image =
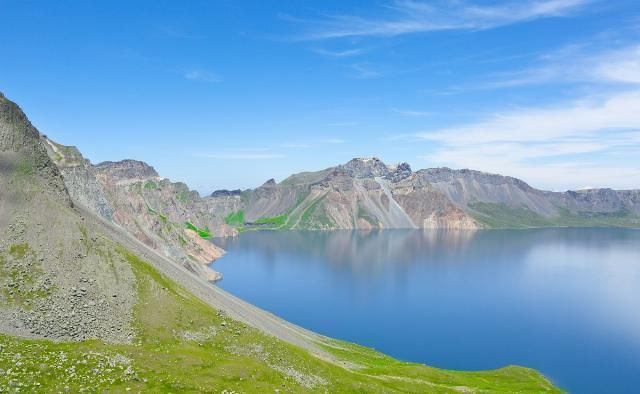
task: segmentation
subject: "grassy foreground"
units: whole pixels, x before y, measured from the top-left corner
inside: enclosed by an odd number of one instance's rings
[[[560,392],[535,370],[518,367],[508,367],[492,371],[472,372],[445,371],[417,364],[401,362],[369,349],[340,341],[331,341],[322,345],[340,361],[342,365],[322,360],[301,349],[226,317],[224,313],[214,310],[126,250],[120,249],[120,253],[130,262],[135,273],[138,298],[135,314],[136,339],[130,344],[109,344],[98,341],[65,343],[0,336],[0,392],[205,392],[228,393],[255,392],[259,393],[280,392],[500,392],[519,393]]]

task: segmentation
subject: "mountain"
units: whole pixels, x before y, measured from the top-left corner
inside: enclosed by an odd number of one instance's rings
[[[57,145],[40,135],[17,105],[0,95],[0,389],[10,392],[279,392],[448,392],[473,391],[508,392],[560,392],[540,374],[530,369],[511,366],[492,371],[470,372],[447,371],[398,361],[372,350],[321,336],[284,321],[226,293],[167,255],[164,246],[145,241],[126,224],[134,211],[141,214],[139,230],[156,242],[169,242],[180,233],[177,224],[165,233],[152,226],[149,217],[160,216],[145,205],[157,203],[177,218],[172,226],[186,215],[192,205],[216,208],[216,201],[202,200],[184,186],[160,179],[152,168],[139,162],[104,163],[92,167],[76,150]],[[175,193],[183,193],[178,201],[184,203],[168,210]],[[144,186],[153,181],[158,188]]]
[[[640,227],[640,190],[592,189],[559,193],[539,190],[516,178],[470,170],[454,170],[447,168],[426,169],[413,172],[407,163],[390,166],[375,158],[356,158],[345,164],[315,172],[306,172],[290,176],[280,183],[270,180],[256,189],[245,191],[235,198],[240,209],[228,215],[226,221],[242,230],[254,228],[300,229],[436,228],[450,229],[512,228],[564,226],[611,226]],[[234,198],[215,192],[211,199]]]

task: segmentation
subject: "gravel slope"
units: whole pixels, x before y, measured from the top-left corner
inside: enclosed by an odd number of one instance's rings
[[[326,360],[336,362],[335,358],[319,346],[320,343],[326,343],[326,338],[322,336],[288,322],[270,313],[248,303],[213,285],[205,280],[196,276],[183,267],[178,265],[159,254],[131,236],[124,230],[116,225],[96,216],[82,207],[76,207],[85,220],[90,221],[97,225],[104,234],[140,256],[161,272],[185,288],[206,303],[214,308],[224,311],[231,317],[263,331],[280,339],[308,350],[317,356]]]

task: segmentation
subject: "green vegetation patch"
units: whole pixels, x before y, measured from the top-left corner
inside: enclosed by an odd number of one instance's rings
[[[153,190],[158,189],[158,185],[153,181],[149,180],[144,185],[144,189],[149,189]]]
[[[303,211],[298,227],[306,229],[328,229],[335,228],[335,224],[320,205],[326,196],[326,194],[319,197],[315,200]]]
[[[491,228],[518,228],[547,227],[553,225],[551,220],[540,215],[532,211],[527,207],[512,207],[504,204],[500,204],[480,202],[469,203],[469,207],[475,212],[471,215],[478,221]]]
[[[225,219],[225,223],[232,226],[241,226],[245,224],[245,214],[244,210],[240,210],[233,212],[226,216]]]
[[[211,233],[207,225],[204,229],[198,227],[191,223],[192,222],[186,221],[185,224],[186,228],[190,230],[195,231],[202,238],[206,238],[204,239],[210,238],[212,237]]]
[[[287,221],[288,215],[290,214],[286,213],[284,214],[272,217],[264,217],[260,218],[253,222],[253,224],[264,225],[277,226],[275,227],[283,226]]]

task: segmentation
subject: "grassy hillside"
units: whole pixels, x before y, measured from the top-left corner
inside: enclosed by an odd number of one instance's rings
[[[320,360],[306,351],[276,339],[229,318],[223,313],[212,309],[131,253],[121,248],[117,252],[130,263],[136,278],[137,303],[134,310],[135,340],[130,344],[109,344],[94,340],[79,342],[58,343],[42,340],[29,340],[0,335],[0,387],[19,389],[25,392],[82,391],[221,392],[271,392],[278,390],[286,392],[466,392],[559,392],[534,370],[518,367],[508,367],[493,371],[479,372],[458,372],[435,369],[421,365],[401,362],[369,349],[339,341],[330,341],[323,345],[341,364]]]

